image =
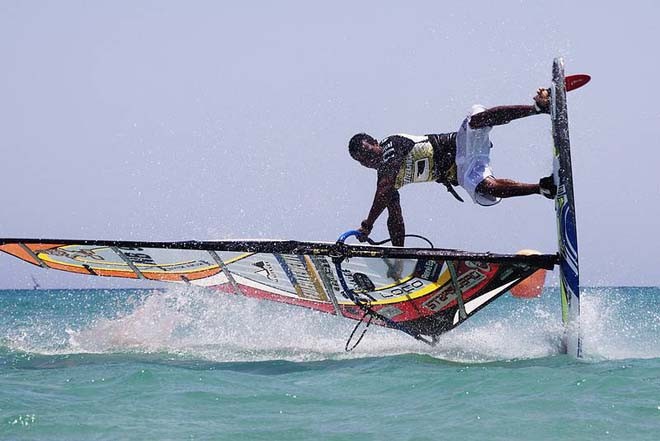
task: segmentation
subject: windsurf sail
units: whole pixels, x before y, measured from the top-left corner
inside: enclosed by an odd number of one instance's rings
[[[516,255],[468,252],[448,249],[390,247],[336,243],[285,241],[221,241],[147,242],[75,240],[0,239],[0,250],[32,264],[47,268],[86,275],[155,280],[206,287],[222,292],[295,305],[356,320],[363,320],[367,311],[375,324],[399,330],[428,343],[434,343],[438,336],[454,328],[540,268],[551,269],[558,263],[558,255]]]
[[[551,107],[552,130],[554,145],[554,179],[557,186],[557,195],[555,201],[555,207],[557,222],[560,263],[560,288],[562,304],[562,317],[565,327],[564,345],[568,354],[573,355],[579,358],[582,354],[582,346],[580,328],[580,301],[577,229],[570,146],[564,65],[563,59],[558,58],[553,61],[553,79],[551,93],[552,98]]]

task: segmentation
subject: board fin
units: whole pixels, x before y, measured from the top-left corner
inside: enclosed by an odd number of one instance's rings
[[[564,81],[566,92],[568,92],[579,88],[587,84],[591,79],[590,75],[586,74],[575,74],[566,76]]]

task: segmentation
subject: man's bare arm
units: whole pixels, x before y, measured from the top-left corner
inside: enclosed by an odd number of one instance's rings
[[[387,207],[388,209],[388,219],[387,223],[390,236],[393,246],[404,246],[405,236],[405,227],[400,201],[399,192],[395,189]]]
[[[513,120],[522,118],[538,114],[538,113],[535,107],[531,105],[514,105],[510,106],[501,106],[490,108],[484,111],[471,116],[469,126],[474,129],[491,126],[503,125],[508,123]]]
[[[500,106],[491,108],[471,116],[470,121],[470,127],[474,129],[491,126],[496,126],[506,124],[513,120],[543,113],[548,113],[550,96],[548,90],[542,88],[537,91],[537,95],[534,97],[535,105],[522,105]]]
[[[398,193],[394,188],[394,177],[385,175],[386,176],[379,176],[373,202],[367,218],[363,222],[362,220],[360,231],[364,234],[368,236],[370,233],[376,220],[389,205],[392,197],[396,194],[398,197]]]

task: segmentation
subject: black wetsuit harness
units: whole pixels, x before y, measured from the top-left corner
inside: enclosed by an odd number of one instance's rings
[[[427,136],[434,149],[434,157],[435,167],[438,174],[437,182],[443,184],[452,195],[459,201],[464,202],[453,187],[458,185],[455,160],[456,156],[456,132],[451,132],[442,134],[431,134]]]

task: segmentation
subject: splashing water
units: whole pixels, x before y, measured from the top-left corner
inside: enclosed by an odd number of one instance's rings
[[[14,327],[2,325],[4,340],[14,349],[39,353],[162,352],[215,361],[255,361],[277,359],[300,361],[394,355],[408,353],[426,354],[439,359],[464,362],[477,362],[548,357],[559,354],[563,330],[557,289],[547,289],[541,299],[517,300],[505,295],[464,325],[442,336],[435,347],[426,346],[399,332],[372,326],[360,346],[352,353],[344,353],[344,344],[356,322],[299,308],[188,287],[178,287],[169,290],[134,293],[125,290],[117,292],[89,291],[79,295],[52,295],[47,303],[54,311],[49,317],[36,310],[14,319],[22,325]],[[660,345],[657,338],[660,327],[660,289],[610,288],[590,288],[583,291],[581,324],[586,360],[660,357]],[[79,309],[82,295],[86,306]],[[66,312],[78,310],[77,316]]]
[[[588,357],[596,359],[621,359],[638,358],[643,359],[660,357],[660,288],[590,288],[585,290],[581,304],[581,326],[585,351]]]

